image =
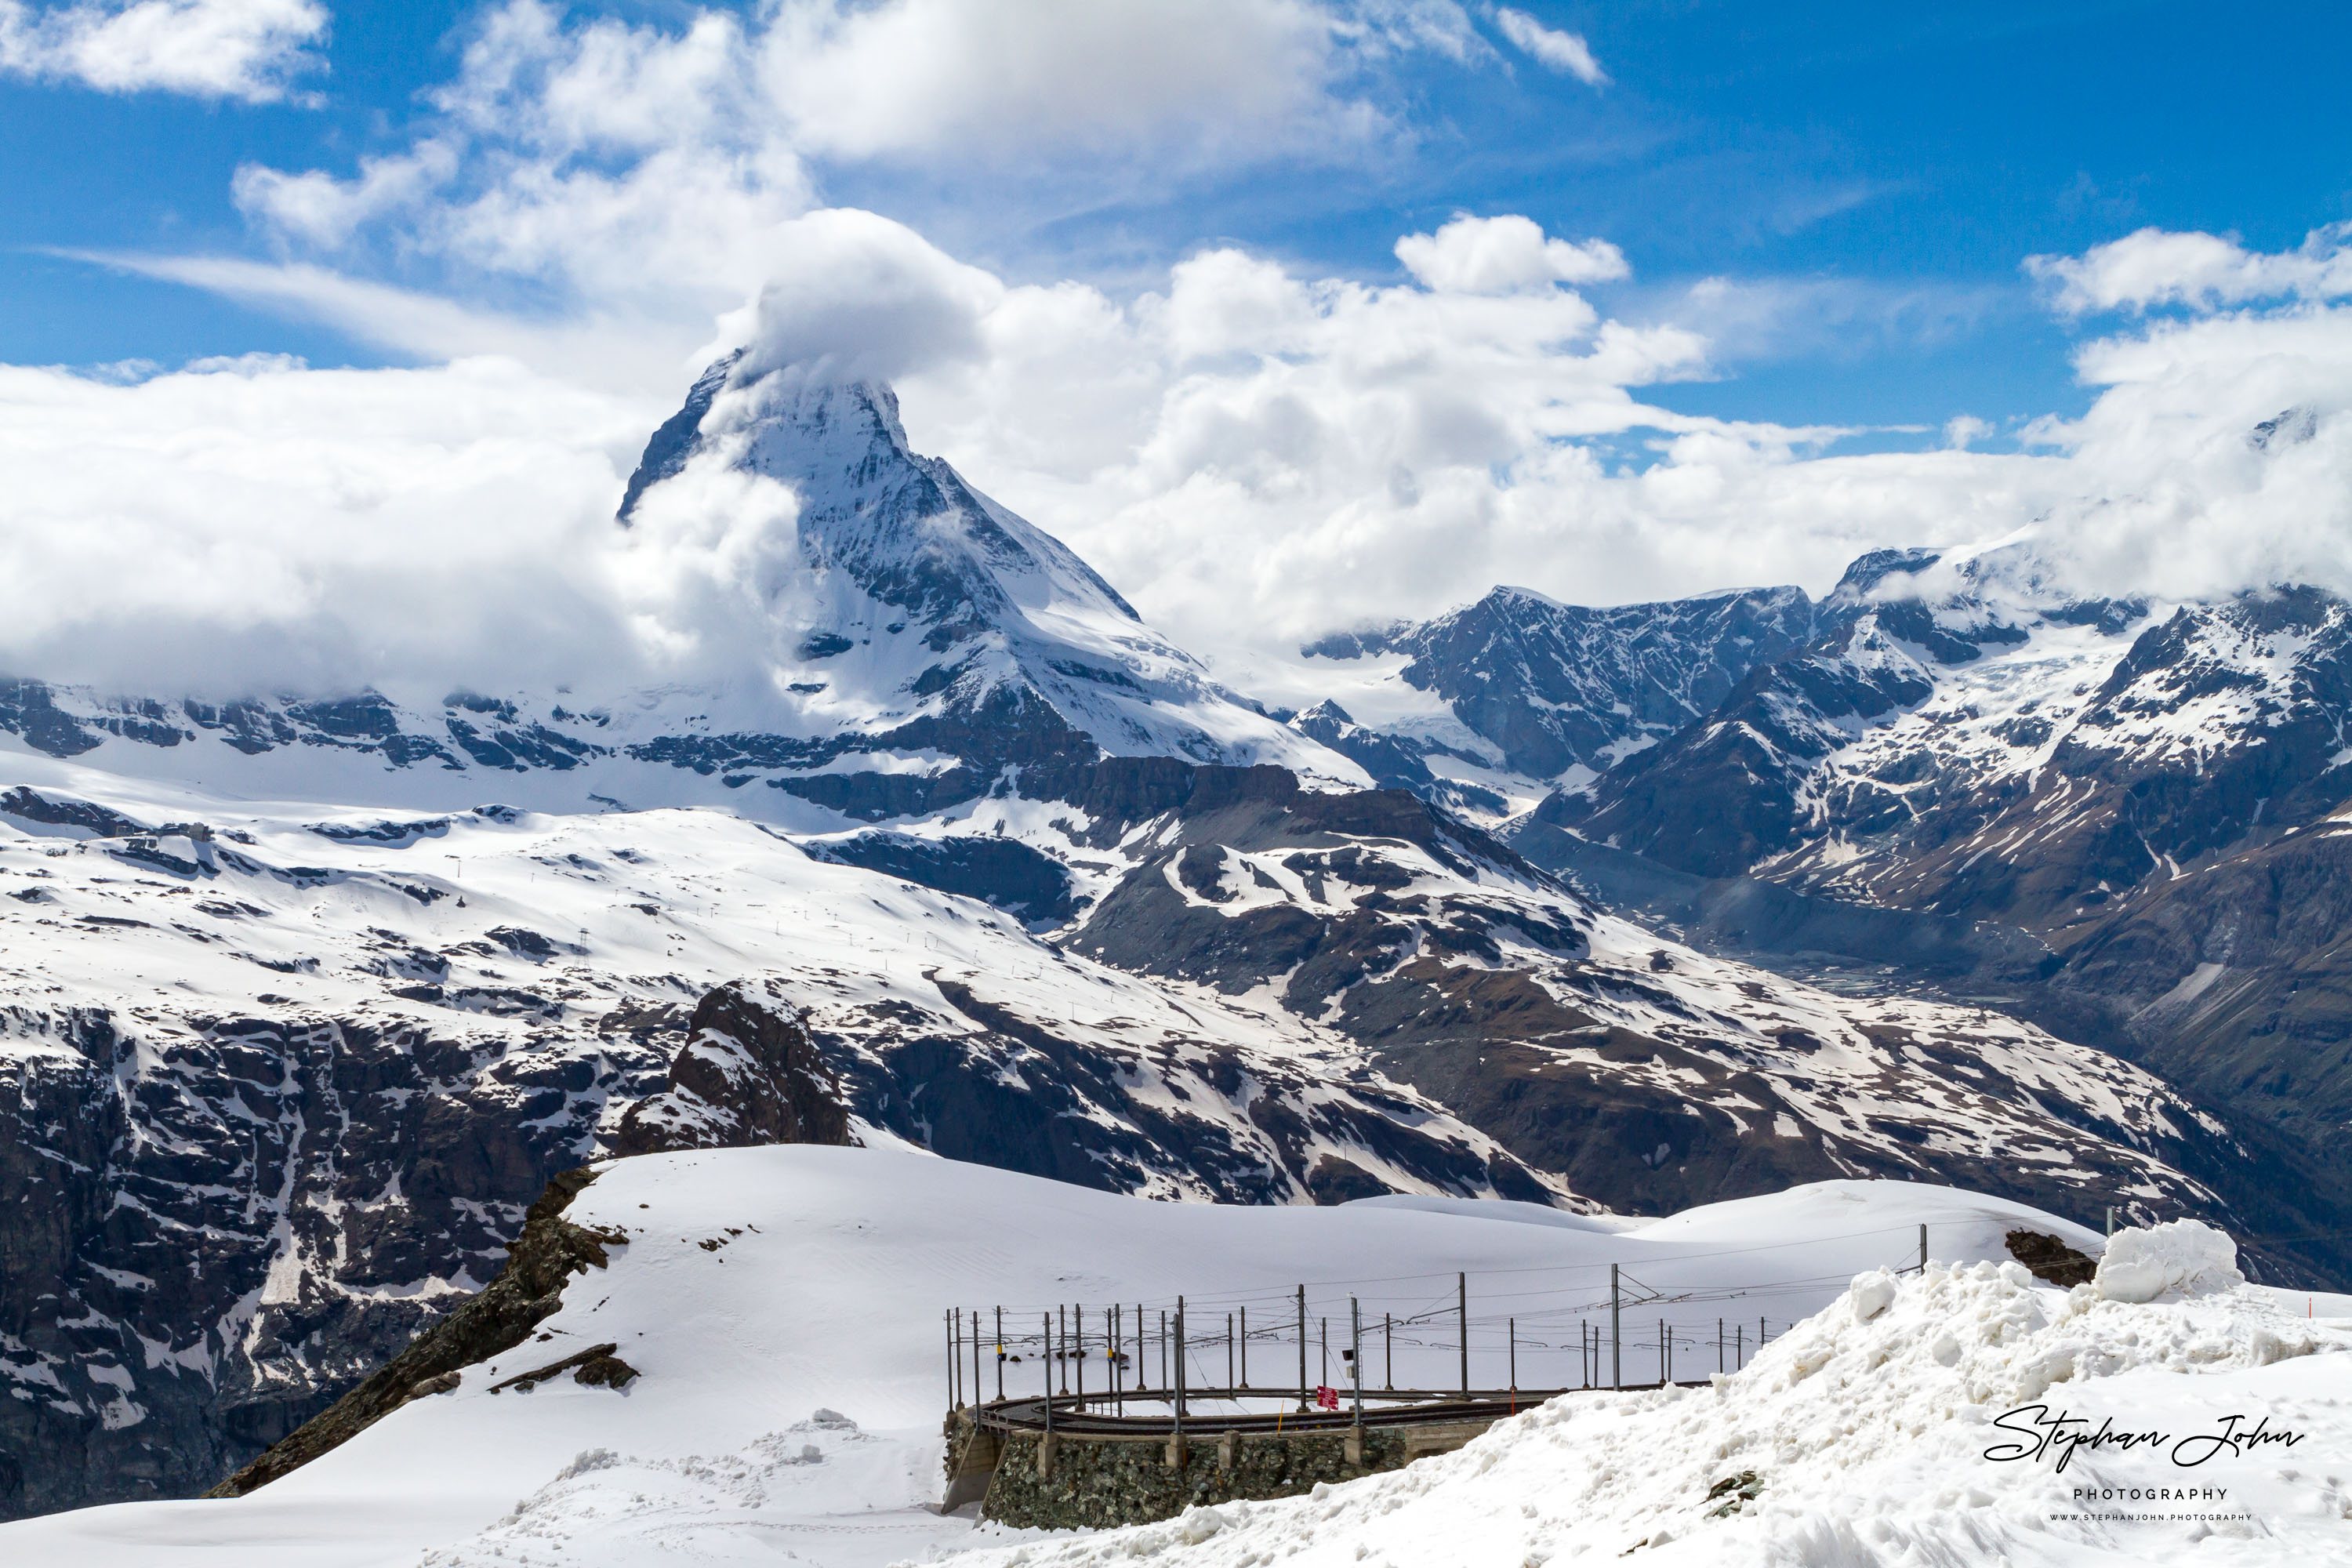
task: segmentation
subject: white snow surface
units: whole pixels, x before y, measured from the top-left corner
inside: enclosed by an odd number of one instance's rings
[[[2097,1296],[2108,1300],[2137,1303],[2153,1301],[2167,1294],[2190,1294],[2242,1284],[2243,1277],[2235,1267],[2235,1247],[2226,1235],[2196,1219],[2189,1218],[2144,1228],[2131,1228],[2113,1239],[2101,1257],[2094,1284]]]
[[[2021,1224],[2095,1253],[2096,1236],[2022,1205],[1927,1184],[1836,1181],[1612,1227],[1511,1206],[1408,1199],[1321,1208],[1154,1203],[896,1150],[787,1146],[643,1157],[610,1163],[566,1212],[572,1222],[626,1233],[608,1268],[575,1277],[537,1340],[467,1372],[458,1390],[412,1402],[331,1454],[243,1500],[114,1505],[0,1526],[0,1559],[26,1564],[452,1568],[788,1562],[856,1568],[1011,1544],[1036,1562],[1356,1562],[1359,1546],[1393,1563],[1521,1563],[1584,1547],[1607,1557],[1664,1530],[1685,1539],[1659,1562],[1988,1563],[2110,1560],[2059,1552],[2096,1532],[2029,1526],[2059,1485],[2044,1468],[1980,1464],[1984,1415],[2061,1384],[2186,1423],[2217,1400],[2314,1433],[2293,1454],[2231,1470],[2279,1542],[2300,1542],[2340,1517],[2352,1408],[2338,1326],[2289,1320],[2304,1305],[2246,1288],[2145,1308],[2033,1287],[2005,1259],[2004,1232]],[[1451,1309],[1456,1269],[1469,1277],[1474,1382],[1504,1378],[1506,1320],[1517,1317],[1521,1384],[1577,1383],[1576,1318],[1602,1319],[1611,1262],[1654,1297],[1628,1313],[1626,1378],[1656,1375],[1639,1350],[1663,1315],[1685,1335],[1677,1377],[1712,1373],[1717,1321],[1763,1310],[1774,1337],[1744,1373],[1712,1390],[1567,1395],[1455,1455],[1286,1504],[1244,1505],[1099,1539],[1021,1535],[938,1513],[948,1308],[1005,1309],[1012,1326],[1066,1303],[1170,1308],[1181,1291],[1196,1323],[1246,1307],[1276,1325],[1300,1282],[1316,1321],[1360,1294],[1368,1315]],[[489,1384],[607,1341],[643,1375],[620,1393],[557,1378],[529,1393],[490,1394]],[[1914,1258],[1922,1222],[1938,1263],[1864,1323],[1849,1306],[1848,1280]],[[1450,1321],[1400,1332],[1395,1381],[1445,1387],[1456,1360]],[[1705,1523],[1695,1503],[1720,1476],[1750,1468],[1767,1481],[1751,1514]],[[1260,1344],[1259,1381],[1295,1376],[1287,1334]],[[1223,1375],[1222,1346],[1194,1349],[1194,1379]],[[2128,1468],[2105,1455],[2077,1458],[2074,1472],[2121,1477]]]

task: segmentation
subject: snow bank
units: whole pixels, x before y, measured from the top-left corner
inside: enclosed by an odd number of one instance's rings
[[[2129,1229],[2112,1237],[2098,1264],[2093,1286],[2103,1300],[2134,1303],[2150,1302],[2168,1293],[2191,1294],[2242,1286],[2245,1279],[2236,1267],[2236,1246],[2226,1235],[2191,1217],[2145,1228]]]
[[[1295,1500],[1197,1510],[1166,1523],[1086,1538],[1034,1542],[958,1559],[969,1568],[1081,1568],[1155,1562],[1189,1568],[1251,1568],[1259,1565],[1613,1563],[1628,1553],[1641,1565],[1864,1568],[1865,1564],[2352,1563],[2352,1331],[2290,1318],[2272,1293],[2218,1285],[2228,1260],[2194,1232],[2167,1226],[2132,1248],[2161,1260],[2166,1280],[2206,1280],[2204,1294],[2152,1305],[2041,1286],[2017,1263],[1938,1264],[1908,1278],[1874,1270],[1737,1373],[1706,1389],[1565,1396],[1496,1429],[1460,1452]],[[2043,1444],[2048,1421],[2086,1421],[2059,1432],[2160,1431],[2165,1442]],[[2253,1431],[2297,1440],[2213,1453],[2189,1467],[2197,1435]]]
[[[1069,1301],[1172,1307],[1178,1291],[1202,1315],[1247,1309],[1286,1321],[1301,1281],[1313,1316],[1340,1323],[1355,1291],[1370,1315],[1452,1308],[1457,1269],[1470,1276],[1473,1377],[1499,1382],[1508,1370],[1505,1314],[1517,1314],[1517,1371],[1523,1387],[1577,1381],[1580,1304],[1548,1330],[1531,1317],[1548,1303],[1605,1298],[1612,1262],[1656,1293],[1628,1317],[1627,1377],[1648,1376],[1660,1318],[1708,1346],[1683,1377],[1717,1365],[1711,1338],[1719,1315],[1769,1312],[1773,1329],[1826,1306],[1851,1318],[1844,1281],[1912,1250],[1923,1222],[1941,1255],[2000,1258],[2006,1231],[2023,1225],[2095,1249],[2097,1237],[2024,1205],[1923,1184],[1835,1181],[1609,1228],[1517,1222],[1541,1213],[1509,1205],[1366,1203],[1322,1208],[1157,1203],[927,1156],[888,1151],[792,1146],[646,1156],[613,1163],[566,1212],[573,1222],[628,1235],[606,1268],[577,1277],[535,1341],[465,1373],[459,1388],[413,1402],[323,1458],[240,1500],[128,1504],[0,1525],[0,1562],[106,1568],[604,1568],[744,1560],[865,1568],[1010,1539],[932,1510],[940,1495],[944,1309],[1008,1307],[1008,1327]],[[622,1392],[553,1380],[528,1394],[490,1394],[490,1384],[605,1341],[643,1374]],[[1458,1357],[1450,1328],[1397,1334],[1398,1383],[1449,1387]],[[1196,1352],[1195,1379],[1223,1378],[1223,1355]],[[1485,1562],[1437,1549],[1395,1562]],[[1033,1356],[1007,1379],[1017,1393],[1040,1367]],[[1257,1377],[1291,1367],[1286,1342]],[[1632,1455],[1625,1467],[1647,1473],[1662,1458]]]

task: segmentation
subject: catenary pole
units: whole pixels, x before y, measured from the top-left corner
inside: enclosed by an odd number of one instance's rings
[[[1302,1283],[1297,1289],[1297,1320],[1298,1352],[1298,1407],[1303,1413],[1307,1407],[1306,1309],[1305,1290]]]
[[[1360,1428],[1362,1413],[1362,1331],[1360,1308],[1356,1296],[1349,1297],[1351,1348],[1349,1359],[1352,1375],[1353,1395],[1353,1414],[1355,1424]]]
[[[1470,1386],[1469,1377],[1466,1309],[1466,1272],[1457,1274],[1457,1320],[1460,1357],[1460,1384],[1462,1393],[1466,1398]]]
[[[1173,1432],[1181,1440],[1185,1407],[1186,1372],[1184,1298],[1179,1295],[1175,1319],[1175,1372],[1173,1386]]]
[[[1612,1263],[1611,1267],[1611,1318],[1612,1389],[1622,1389],[1622,1361],[1620,1266]]]

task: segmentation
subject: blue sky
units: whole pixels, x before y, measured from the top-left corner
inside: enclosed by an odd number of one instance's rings
[[[1297,707],[1325,673],[1297,650],[1330,630],[1438,614],[1505,583],[1594,605],[1782,582],[1822,592],[1865,549],[2030,542],[2050,581],[2177,600],[2292,580],[2352,590],[2352,153],[2339,82],[2352,7],[2288,3],[2258,13],[2126,0],[1922,6],[1448,0],[627,0],[602,9],[552,0],[0,0],[0,671],[150,686],[198,672],[223,693],[302,679],[322,690],[404,679],[496,687],[606,664],[664,679],[721,626],[772,613],[794,502],[712,484],[677,491],[667,534],[614,530],[614,506],[648,434],[716,353],[892,382],[912,441],[1078,550],[1162,630],[1244,689]],[[2245,432],[2292,405],[2312,411],[2310,442],[2258,457]],[[572,605],[577,646],[516,628],[516,605]]]
[[[1075,167],[1050,150],[945,176],[908,159],[817,165],[824,197],[904,218],[948,250],[1022,282],[1072,277],[1129,289],[1205,243],[1236,241],[1317,273],[1396,279],[1395,237],[1462,211],[1527,214],[1556,234],[1607,237],[1632,261],[1633,279],[1589,290],[1608,313],[1639,321],[1696,279],[1720,276],[1767,292],[1759,320],[1719,331],[1718,379],[1661,390],[1654,400],[1688,412],[1784,422],[1937,426],[1964,411],[1995,420],[2084,405],[2067,361],[2075,328],[2052,318],[2019,266],[2029,254],[2077,252],[2144,226],[2240,234],[2252,249],[2276,250],[2352,214],[2352,119],[2341,111],[2340,63],[2352,56],[2352,8],[2318,4],[2237,8],[2121,1],[1894,7],[1879,5],[1552,4],[1526,0],[1539,22],[1583,36],[1611,79],[1598,89],[1518,54],[1474,12],[1495,57],[1473,65],[1426,51],[1380,66],[1354,89],[1391,117],[1398,132],[1335,160],[1294,155],[1173,173]],[[51,254],[54,250],[271,256],[270,242],[231,201],[232,178],[244,163],[342,174],[406,144],[481,12],[446,0],[338,0],[318,68],[293,75],[308,101],[253,103],[163,91],[104,92],[57,79],[0,82],[0,360],[76,364],[273,351],[333,365],[412,358],[323,324]],[[648,3],[603,8],[629,20],[676,30],[689,8]],[[482,283],[444,279],[462,298]]]

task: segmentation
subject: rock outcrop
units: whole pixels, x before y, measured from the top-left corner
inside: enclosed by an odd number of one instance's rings
[[[609,1247],[626,1245],[625,1236],[577,1226],[561,1217],[572,1199],[594,1179],[594,1171],[583,1168],[559,1173],[531,1205],[498,1275],[491,1283],[424,1332],[335,1403],[204,1495],[223,1498],[241,1497],[331,1450],[410,1400],[454,1389],[467,1369],[525,1342],[540,1322],[560,1310],[563,1288],[573,1275],[607,1266]],[[637,1374],[612,1355],[617,1346],[606,1343],[583,1350],[538,1374],[579,1368],[582,1381],[622,1385]],[[609,1360],[619,1372],[599,1365]]]
[[[627,1155],[700,1148],[725,1148],[779,1143],[848,1144],[852,1142],[843,1091],[799,1019],[754,999],[754,983],[739,983],[712,991],[698,1003],[688,1026],[689,1039],[671,1063],[665,1089],[629,1107],[614,1139],[614,1153]]]

